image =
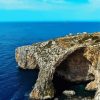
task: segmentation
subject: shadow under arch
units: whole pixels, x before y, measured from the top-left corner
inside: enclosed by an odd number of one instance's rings
[[[89,74],[88,76],[89,65],[91,65],[91,64],[84,56],[84,52],[85,48],[81,48],[77,50],[76,50],[63,60],[56,68],[53,79],[53,82],[55,90],[56,91],[55,96],[61,96],[62,92],[65,90],[73,90],[75,91],[77,96],[87,97],[89,96],[94,97],[95,93],[95,91],[86,91],[85,88],[86,85],[95,78],[93,74]]]

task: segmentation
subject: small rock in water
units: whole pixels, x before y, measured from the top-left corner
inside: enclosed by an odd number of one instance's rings
[[[83,98],[81,96],[77,97],[81,100]]]
[[[60,100],[58,98],[54,98],[54,100]]]
[[[75,91],[73,90],[67,90],[63,91],[63,94],[67,96],[71,96],[75,95]]]

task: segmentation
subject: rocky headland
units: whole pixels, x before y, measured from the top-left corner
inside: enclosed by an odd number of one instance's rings
[[[26,46],[18,47],[16,50],[15,58],[20,68],[25,69],[34,69],[38,68],[39,70],[39,72],[38,77],[33,89],[30,94],[30,99],[35,100],[41,100],[50,99],[54,97],[55,91],[56,91],[52,80],[53,80],[54,76],[55,73],[62,77],[65,80],[68,82],[79,83],[83,82],[87,82],[85,89],[89,91],[93,91],[95,90],[96,92],[93,100],[100,100],[100,32],[89,34],[85,32],[84,33],[75,35],[70,35],[62,37],[44,42],[42,42]],[[74,93],[75,95],[74,91],[72,91],[70,92],[66,90],[64,93]]]

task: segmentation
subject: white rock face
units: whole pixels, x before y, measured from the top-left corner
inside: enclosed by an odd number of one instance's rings
[[[71,96],[75,95],[75,91],[73,90],[67,90],[63,91],[63,94],[67,96]]]

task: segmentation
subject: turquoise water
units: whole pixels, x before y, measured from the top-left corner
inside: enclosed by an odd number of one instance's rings
[[[15,61],[15,49],[20,46],[27,45],[34,43],[43,41],[61,36],[63,36],[70,32],[74,34],[77,32],[96,32],[100,31],[100,23],[93,22],[65,22],[52,22],[40,23],[36,22],[38,23],[0,23],[0,100],[28,100],[28,95],[37,78],[38,71],[34,70],[30,71],[27,71],[19,70],[16,62]]]

